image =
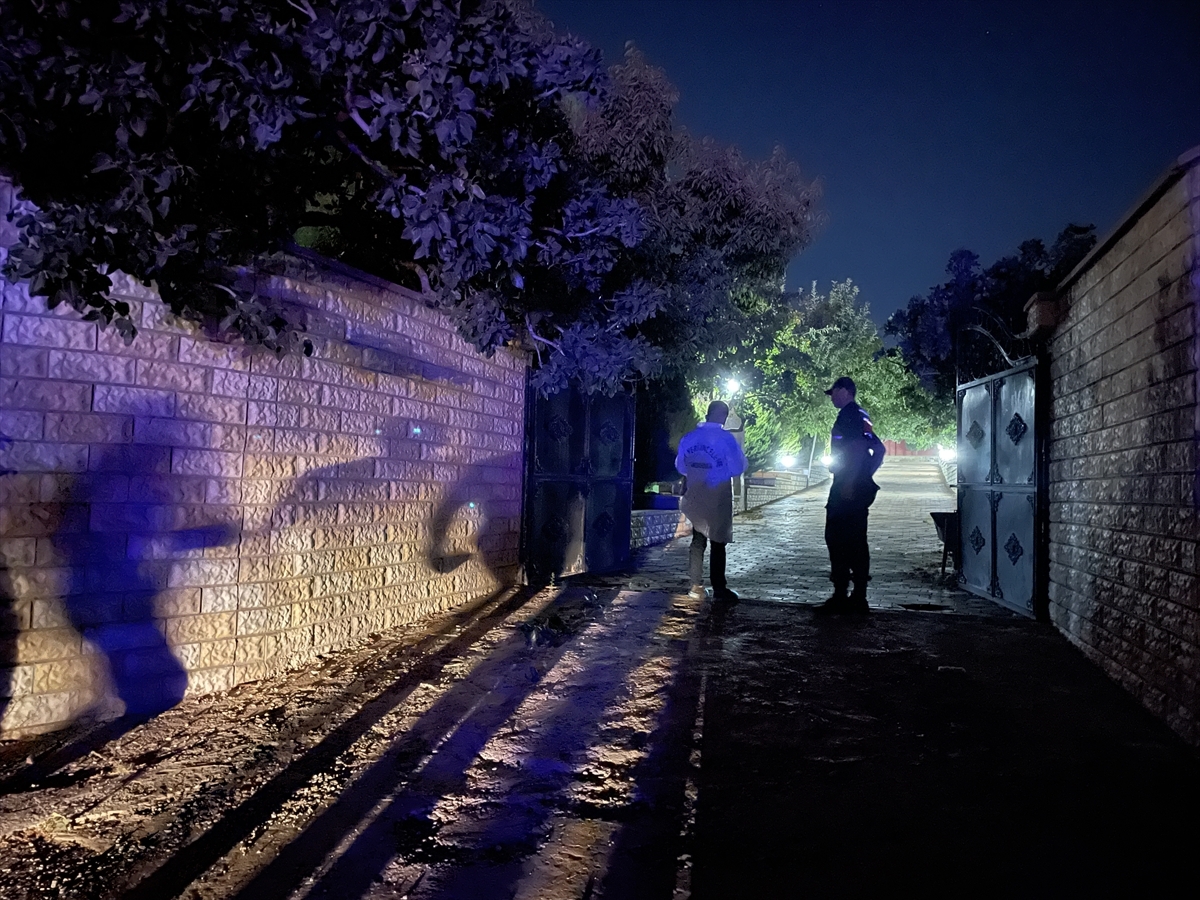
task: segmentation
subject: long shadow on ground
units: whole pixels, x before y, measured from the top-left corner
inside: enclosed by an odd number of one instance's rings
[[[542,673],[550,671],[572,645],[571,640],[610,606],[615,590],[598,599],[591,613],[576,622],[553,644],[530,651],[525,635],[517,633],[494,650],[468,677],[452,688],[333,804],[239,891],[237,898],[286,898],[338,848],[333,864],[318,879],[309,896],[362,897],[394,856],[417,856],[436,827],[431,815],[438,801],[465,788],[469,770],[484,747],[535,688]],[[600,726],[595,713],[603,712],[631,669],[641,658],[640,646],[651,638],[670,601],[665,595],[641,603],[648,595],[636,595],[622,610],[622,624],[635,638],[624,645],[618,658],[601,647],[601,656],[584,659],[584,666],[607,670],[571,679],[551,716],[543,722],[526,758],[499,798],[485,813],[480,827],[458,850],[458,863],[431,896],[488,898],[509,897],[521,875],[520,859],[534,850],[544,836],[546,822],[573,774],[566,762],[592,744]],[[577,704],[571,695],[581,683],[591,695]],[[353,833],[350,845],[338,850],[340,842]],[[566,592],[550,608],[566,604]]]
[[[281,805],[332,763],[385,716],[399,706],[424,681],[430,680],[504,618],[530,600],[529,591],[503,591],[469,606],[442,631],[428,635],[402,659],[417,662],[352,716],[324,737],[322,741],[279,773],[241,804],[227,813],[207,831],[145,877],[124,895],[129,900],[176,896],[242,840],[262,826]],[[335,698],[293,729],[300,732],[322,721],[345,698]],[[446,641],[447,631],[461,624],[463,631]]]

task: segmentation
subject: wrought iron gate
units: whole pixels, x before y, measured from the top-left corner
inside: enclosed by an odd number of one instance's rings
[[[958,386],[958,500],[962,555],[961,583],[967,590],[993,599],[1020,613],[1034,616],[1040,548],[1038,544],[1038,502],[1039,460],[1035,410],[1037,374],[1036,360],[1030,359],[1000,373]]]
[[[615,396],[587,395],[574,386],[545,399],[530,389],[527,399],[527,473],[523,549],[527,580],[535,584],[583,572],[601,573],[622,568],[629,562],[633,471],[634,395],[628,392]]]

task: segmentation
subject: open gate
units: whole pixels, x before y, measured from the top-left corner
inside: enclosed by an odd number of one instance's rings
[[[599,394],[587,395],[575,385],[546,399],[530,389],[527,396],[526,460],[527,468],[523,550],[527,581],[536,584],[583,572],[601,573],[621,569],[629,563],[633,475],[634,393],[626,392],[610,397]]]
[[[1034,617],[1041,549],[1039,545],[1039,462],[1036,408],[1037,360],[1029,358],[1002,372],[959,385],[957,395],[958,417],[958,505],[961,534],[961,585],[974,593],[988,597],[1022,614]]]

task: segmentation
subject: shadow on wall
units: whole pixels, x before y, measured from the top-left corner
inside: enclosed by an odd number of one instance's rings
[[[113,695],[125,716],[144,719],[173,707],[185,696],[188,675],[166,642],[156,611],[156,599],[166,585],[172,555],[228,544],[236,538],[236,529],[223,525],[179,529],[171,519],[180,507],[179,480],[170,472],[170,447],[136,443],[107,450],[93,468],[76,479],[67,502],[76,515],[67,515],[52,541],[70,572],[62,601],[72,626],[101,653],[107,665]]]
[[[498,583],[503,584],[511,578],[511,572],[499,562],[499,555],[504,549],[504,536],[511,531],[511,523],[504,514],[509,497],[505,496],[508,485],[521,483],[520,473],[523,457],[518,452],[495,456],[466,468],[462,476],[446,494],[435,511],[430,527],[429,564],[436,572],[444,574],[452,573],[468,561],[476,551]],[[474,552],[469,545],[473,536]]]
[[[75,717],[86,728],[16,774],[4,787],[8,792],[47,783],[52,774],[182,701],[187,688],[188,675],[166,640],[158,606],[175,558],[211,547],[232,544],[239,530],[224,523],[180,528],[177,518],[202,520],[207,514],[200,496],[192,497],[192,506],[184,505],[193,479],[172,475],[170,467],[171,448],[164,446],[137,443],[109,448],[88,471],[77,477],[63,499],[63,512],[51,541],[67,573],[61,602],[70,625],[98,651],[105,669],[92,704]]]

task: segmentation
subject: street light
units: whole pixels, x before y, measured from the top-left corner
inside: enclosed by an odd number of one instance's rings
[[[725,386],[728,393],[732,395],[737,393],[741,388],[740,382],[735,378],[730,377],[726,382]]]
[[[789,469],[796,464],[796,457],[791,455],[786,455],[780,458],[780,463],[784,469]]]

